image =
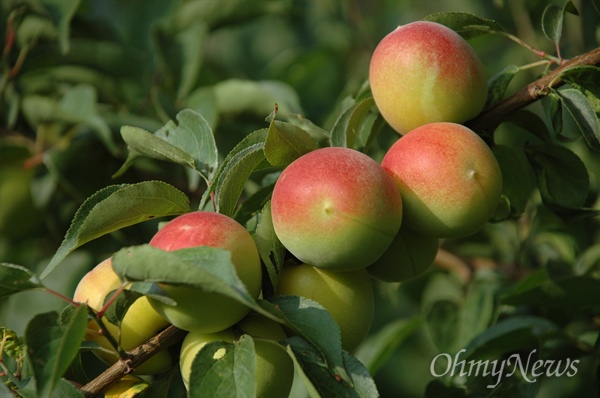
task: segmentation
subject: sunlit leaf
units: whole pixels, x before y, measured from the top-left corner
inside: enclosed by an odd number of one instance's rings
[[[25,341],[36,381],[36,388],[39,396],[51,396],[58,382],[68,368],[71,362],[77,354],[86,331],[87,323],[87,306],[81,305],[73,314],[69,323],[65,325],[58,325],[58,313],[54,312],[45,313],[36,315],[28,324],[25,331]]]
[[[220,213],[231,216],[234,212],[239,199],[249,177],[255,170],[270,166],[264,155],[264,144],[268,133],[267,129],[261,129],[250,134],[234,147],[225,158],[216,172],[212,183],[204,194],[199,206],[202,210],[214,194],[215,209]]]
[[[177,114],[178,126],[171,122],[167,123],[164,127],[157,131],[155,135],[160,138],[187,153],[194,159],[194,168],[203,173],[206,179],[209,179],[211,174],[218,166],[218,152],[211,127],[201,114],[189,109],[185,109]]]
[[[4,297],[26,290],[45,287],[44,286],[41,281],[31,271],[24,267],[18,265],[2,262],[4,263],[0,263],[0,297]]]
[[[189,211],[189,200],[185,194],[168,184],[160,181],[147,181],[134,184],[112,185],[97,192],[86,200],[77,211],[61,245],[41,275],[42,279],[47,275],[71,252],[82,245],[101,236],[138,223],[159,217],[182,214]]]
[[[269,114],[277,103],[280,113],[284,115],[290,113],[300,114],[303,113],[298,96],[294,89],[286,83],[272,80],[262,81],[257,81],[237,79],[228,79],[215,84],[213,88],[219,113],[225,115],[234,115],[244,113],[251,113],[263,117]]]
[[[310,135],[299,127],[293,124],[272,119],[270,123],[266,140],[264,146],[264,152],[266,158],[272,166],[283,168],[301,156],[313,150],[317,149],[317,145]]]
[[[424,20],[433,21],[447,26],[458,33],[466,39],[469,39],[481,35],[498,31],[503,31],[503,27],[495,21],[478,17],[472,14],[461,12],[442,12],[428,15],[422,19]]]
[[[279,319],[259,306],[237,275],[231,259],[231,253],[227,250],[204,246],[178,250],[169,252],[147,245],[123,248],[113,255],[113,268],[121,279],[131,281],[160,282],[198,288],[208,292],[216,292],[232,299],[271,318]]]
[[[340,114],[333,127],[331,133],[331,145],[333,146],[346,147],[356,149],[356,138],[361,125],[369,111],[375,104],[373,97],[367,97],[344,111]]]
[[[212,130],[207,121],[198,113],[189,109],[186,109],[177,114],[178,125],[171,120],[153,134],[140,128],[125,125],[121,129],[121,135],[128,147],[129,155],[124,165],[115,173],[115,177],[122,175],[138,157],[144,156],[160,160],[173,162],[188,167],[197,171],[208,181],[211,177],[213,171],[218,167],[218,153]]]

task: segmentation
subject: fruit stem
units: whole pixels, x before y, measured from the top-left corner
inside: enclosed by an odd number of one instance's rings
[[[543,51],[537,49],[516,36],[507,32],[495,30],[491,32],[505,37],[509,39],[524,47],[538,56],[554,62],[561,65],[561,61],[560,54],[558,58]]]
[[[105,303],[103,307],[97,312],[97,317],[102,318],[107,310],[110,306],[116,299],[121,293],[129,283],[130,282],[122,282],[120,286],[116,289],[110,297]]]
[[[44,290],[49,293],[65,301],[69,304],[78,308],[81,304],[72,300],[72,299],[60,293],[45,286],[44,285]]]

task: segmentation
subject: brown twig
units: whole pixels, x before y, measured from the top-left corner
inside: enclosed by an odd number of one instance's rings
[[[119,380],[125,375],[131,373],[139,366],[159,351],[168,347],[176,343],[182,339],[187,332],[180,329],[174,326],[170,326],[150,339],[145,343],[128,352],[128,358],[122,358],[94,379],[81,388],[81,392],[87,397],[95,397],[99,395]]]
[[[496,105],[482,112],[476,117],[465,123],[466,126],[479,133],[486,132],[491,132],[503,121],[511,114],[524,107],[547,95],[549,87],[558,87],[564,83],[559,76],[563,71],[574,66],[591,65],[600,65],[600,47],[565,62],[561,65],[546,75],[531,83],[514,94]]]

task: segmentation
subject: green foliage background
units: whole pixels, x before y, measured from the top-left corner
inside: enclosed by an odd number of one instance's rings
[[[270,127],[265,119],[278,103],[279,115],[301,114],[317,137],[321,128],[329,131],[366,81],[370,56],[378,41],[395,27],[443,11],[461,11],[497,21],[503,28],[538,49],[555,55],[555,45],[543,35],[540,20],[549,1],[376,1],[292,0],[270,1],[230,0],[223,1],[7,0],[0,5],[3,49],[0,93],[0,261],[23,265],[40,275],[62,242],[77,210],[90,196],[109,185],[155,180],[170,183],[190,198],[192,210],[201,202],[206,185],[199,174],[177,164],[142,157],[122,168],[129,155],[120,130],[124,124],[155,132],[187,108],[203,115],[214,134],[221,160],[250,132]],[[432,358],[440,352],[454,353],[464,347],[482,357],[506,352],[538,350],[544,358],[581,358],[579,373],[575,378],[546,378],[535,384],[513,378],[494,392],[498,396],[566,397],[598,394],[600,240],[597,217],[561,217],[544,205],[524,156],[524,146],[544,143],[520,121],[500,125],[494,140],[509,147],[495,150],[506,166],[520,202],[512,202],[520,217],[490,224],[473,237],[444,241],[444,249],[458,256],[455,269],[436,269],[403,285],[377,285],[377,312],[370,339],[357,356],[372,370],[381,396],[422,396],[433,378],[429,368]],[[122,247],[148,242],[159,221],[152,219],[91,241],[68,256],[43,284],[70,297],[81,275]],[[578,155],[589,177],[589,186],[570,179],[573,162],[557,166],[548,173],[566,187],[566,198],[583,197],[574,207],[598,210],[600,160],[565,116],[560,134],[546,122],[552,141]],[[574,1],[580,16],[565,14],[560,53],[566,59],[598,47],[600,40],[598,2]],[[29,291],[1,299],[0,324],[21,334],[34,314],[63,308],[65,302],[42,291]],[[540,59],[534,53],[499,35],[483,35],[470,40],[491,76],[509,65],[528,65]],[[507,95],[536,79],[544,67],[519,70],[508,87]],[[370,153],[377,160],[397,135],[385,126]],[[270,183],[268,174],[258,171],[244,187],[243,197],[248,197]],[[428,396],[462,396],[462,392],[435,382],[428,387]],[[474,381],[442,379],[450,385],[468,386],[472,391],[489,391]],[[526,108],[547,120],[547,99]],[[552,162],[542,159],[537,163],[546,170]]]

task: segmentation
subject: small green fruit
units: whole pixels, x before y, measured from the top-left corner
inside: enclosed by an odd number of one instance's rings
[[[364,339],[367,335],[372,322],[374,311],[374,299],[372,281],[366,269],[342,272],[336,272],[318,268],[307,264],[300,265],[285,265],[280,273],[280,277],[276,290],[276,295],[291,295],[304,297],[320,303],[330,314],[337,323],[340,329],[342,342],[342,347],[348,351],[353,351]]]

